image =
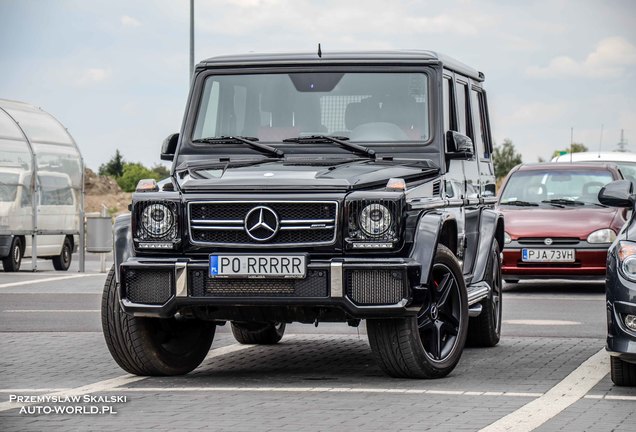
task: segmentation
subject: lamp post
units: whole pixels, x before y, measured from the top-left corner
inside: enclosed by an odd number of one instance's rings
[[[191,81],[193,76],[194,70],[194,0],[190,0],[190,73],[189,77]]]

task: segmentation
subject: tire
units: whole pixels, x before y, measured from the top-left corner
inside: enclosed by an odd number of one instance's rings
[[[121,368],[132,374],[146,376],[162,376],[183,375],[195,369],[204,359],[209,351],[215,332],[215,325],[199,320],[185,320],[133,317],[123,311],[119,303],[118,289],[115,279],[114,268],[111,268],[106,280],[102,300],[102,328],[107,346],[113,358]]]
[[[636,364],[624,361],[617,357],[611,356],[610,358],[611,374],[611,378],[615,385],[620,386],[636,386]]]
[[[72,246],[71,242],[68,237],[66,237],[63,244],[61,254],[52,258],[52,261],[54,269],[60,271],[67,271],[71,265],[72,257]]]
[[[476,317],[469,318],[467,345],[474,347],[493,347],[497,345],[500,339],[501,331],[502,309],[502,287],[500,255],[499,244],[495,241],[491,249],[491,252],[487,267],[487,277],[485,280],[492,289],[490,295],[482,301],[482,312]]]
[[[399,378],[440,378],[448,375],[456,366],[462,354],[467,335],[468,318],[467,294],[461,269],[456,258],[448,248],[442,245],[438,245],[433,265],[428,299],[416,317],[392,319],[374,319],[366,320],[370,346],[380,366],[387,375]]]
[[[270,323],[248,322],[232,322],[231,324],[232,332],[235,338],[239,343],[244,344],[272,345],[278,343],[283,337],[285,330],[285,323]]]
[[[23,247],[21,239],[18,237],[14,237],[11,244],[8,256],[2,259],[3,268],[5,272],[16,272],[20,270],[21,263],[23,256]]]

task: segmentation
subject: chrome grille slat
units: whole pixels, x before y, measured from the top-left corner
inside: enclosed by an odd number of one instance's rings
[[[251,248],[272,248],[279,247],[329,245],[335,243],[338,230],[338,210],[339,206],[337,201],[193,201],[188,203],[188,220],[190,237],[192,244],[210,246],[235,246]],[[245,229],[245,218],[252,209],[260,206],[268,207],[277,214],[279,221],[279,229],[275,236],[268,240],[260,242],[250,238]]]

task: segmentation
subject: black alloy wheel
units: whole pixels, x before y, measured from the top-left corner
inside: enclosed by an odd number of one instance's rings
[[[425,352],[431,361],[441,361],[447,357],[457,343],[461,319],[461,306],[459,288],[459,284],[450,268],[441,262],[433,265],[432,285],[429,294],[428,304],[421,309],[417,316],[417,325]]]
[[[402,378],[425,378],[432,379],[445,377],[453,371],[460,359],[466,340],[468,328],[468,315],[467,294],[461,268],[455,254],[444,245],[438,245],[427,289],[428,293],[423,306],[417,315],[401,318],[367,319],[367,327],[370,346],[381,368],[390,376]]]

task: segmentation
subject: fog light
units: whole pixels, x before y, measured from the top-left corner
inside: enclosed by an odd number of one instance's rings
[[[636,315],[626,314],[624,320],[625,324],[627,328],[631,330],[636,331]]]

